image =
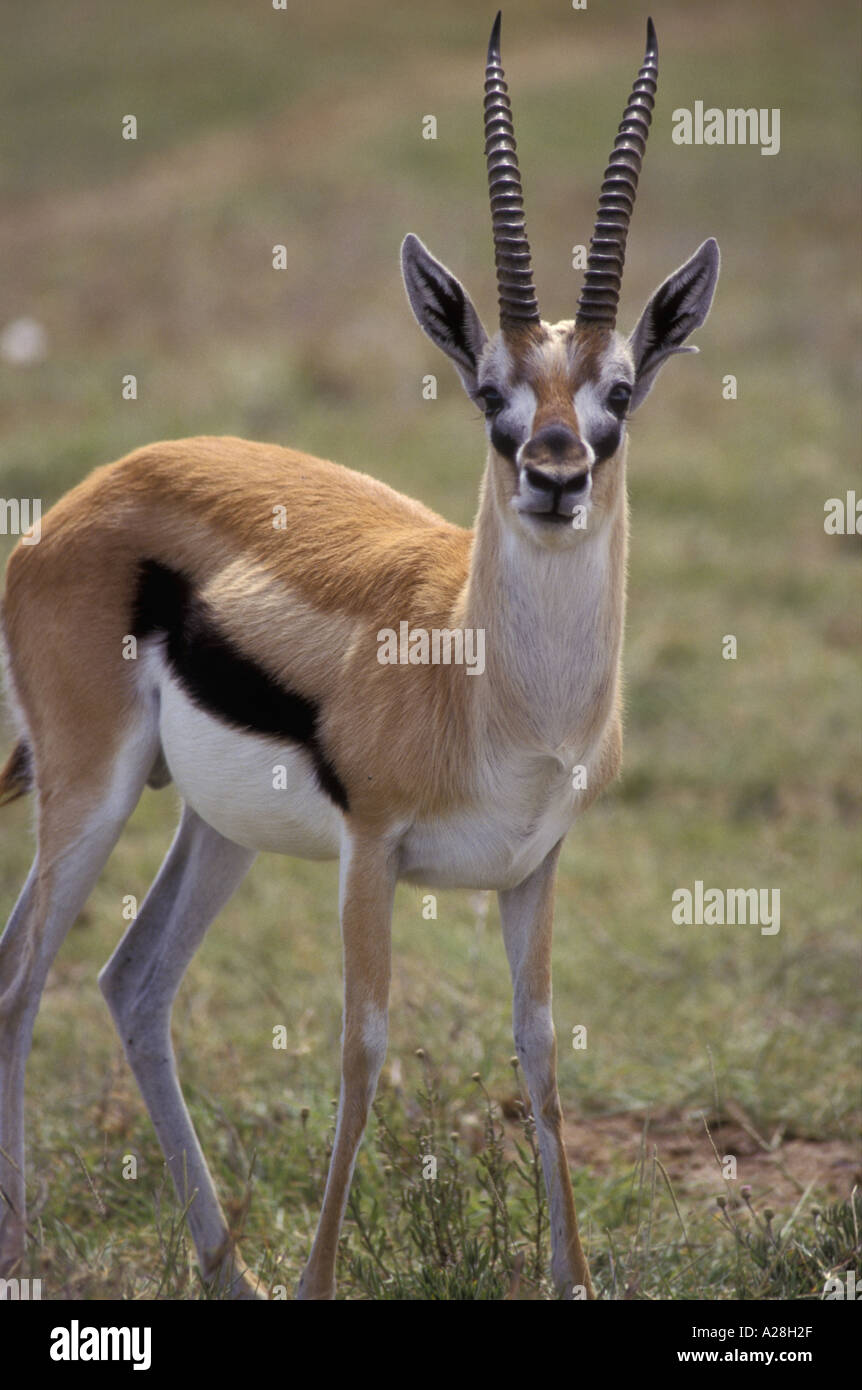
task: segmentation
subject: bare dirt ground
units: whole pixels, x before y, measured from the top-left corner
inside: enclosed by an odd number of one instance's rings
[[[793,1207],[807,1190],[826,1200],[844,1199],[862,1179],[862,1150],[842,1140],[819,1141],[779,1132],[768,1137],[759,1134],[742,1109],[730,1103],[721,1115],[694,1111],[663,1110],[649,1116],[636,1112],[584,1117],[566,1125],[566,1147],[573,1165],[599,1170],[624,1161],[634,1168],[643,1148],[648,1164],[654,1152],[665,1169],[676,1192],[692,1197],[717,1195],[728,1192],[719,1160],[730,1154],[737,1159],[737,1184],[750,1184],[755,1205],[770,1204],[777,1208]]]

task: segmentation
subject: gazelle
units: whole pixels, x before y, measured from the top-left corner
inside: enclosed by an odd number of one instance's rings
[[[235,1247],[182,1096],[170,1036],[171,1009],[180,982],[209,925],[262,850],[339,861],[344,961],[342,1077],[336,1136],[318,1230],[298,1290],[303,1299],[334,1297],[336,1249],[354,1163],[387,1047],[391,912],[396,881],[497,890],[513,984],[515,1044],[531,1097],[550,1204],[553,1278],[567,1296],[594,1296],[575,1214],[557,1086],[550,967],[554,881],[561,843],[577,816],[617,773],[621,755],[619,675],[626,577],[626,418],[645,398],[661,365],[708,315],[718,273],[718,247],[710,238],[653,294],[628,340],[615,331],[626,239],[656,91],[658,44],[650,21],[645,55],[607,165],[576,318],[551,326],[541,320],[533,286],[511,112],[500,56],[500,15],[492,28],[485,77],[485,134],[500,310],[500,329],[489,338],[462,284],[411,234],[401,247],[404,282],[418,324],[454,363],[467,394],[485,414],[489,444],[475,530],[462,530],[372,478],[281,447],[226,438],[196,438],[147,446],[86,478],[44,517],[40,544],[16,549],[9,564],[3,611],[10,683],[20,734],[0,779],[0,799],[35,790],[38,800],[38,853],[0,945],[0,1274],[16,1269],[25,1249],[24,1072],[39,1000],[51,962],[147,783],[175,782],[184,804],[176,837],[143,906],[100,975],[100,983],[182,1199],[204,1276],[218,1291],[246,1298],[259,1292]],[[404,623],[428,633],[484,632],[485,668],[433,661],[411,636],[405,661],[386,661],[381,641]]]

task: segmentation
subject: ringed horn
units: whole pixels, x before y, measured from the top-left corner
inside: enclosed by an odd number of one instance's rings
[[[525,226],[523,199],[510,102],[501,60],[500,45],[501,13],[498,12],[491,34],[486,62],[484,108],[485,150],[488,173],[501,327],[503,331],[541,322],[536,294],[532,281],[531,254]]]
[[[625,256],[626,241],[654,105],[658,73],[658,52],[656,34],[652,20],[648,19],[645,57],[624,113],[603,180],[594,232],[591,239],[584,284],[577,308],[576,325],[613,330],[615,325]]]

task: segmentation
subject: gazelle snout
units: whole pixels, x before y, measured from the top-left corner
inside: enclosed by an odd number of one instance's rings
[[[520,494],[522,505],[518,510],[570,520],[575,506],[587,499],[591,487],[590,452],[582,441],[568,426],[558,423],[542,427],[522,448],[519,459],[521,479]]]

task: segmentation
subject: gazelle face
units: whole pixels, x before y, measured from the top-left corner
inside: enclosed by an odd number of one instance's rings
[[[616,491],[612,475],[622,455],[626,419],[635,383],[635,368],[630,350],[618,334],[583,333],[570,321],[551,326],[544,323],[508,340],[500,333],[487,343],[479,359],[476,387],[471,394],[486,418],[496,493],[510,524],[519,528],[539,544],[557,547],[575,543],[609,506]]]
[[[402,268],[408,297],[419,325],[453,362],[470,397],[485,414],[491,449],[491,481],[504,520],[537,543],[560,549],[591,533],[619,495],[626,420],[647,395],[662,364],[673,354],[698,350],[683,344],[708,315],[718,277],[719,251],[710,238],[653,293],[628,340],[615,330],[628,230],[651,119],[658,74],[658,49],[654,26],[648,20],[646,52],[624,112],[604,176],[585,279],[575,319],[550,326],[540,319],[532,275],[511,110],[500,57],[500,18],[498,14],[489,44],[485,86],[485,138],[500,312],[500,330],[490,339],[464,287],[412,234],[402,245]]]

